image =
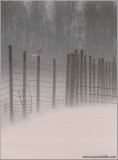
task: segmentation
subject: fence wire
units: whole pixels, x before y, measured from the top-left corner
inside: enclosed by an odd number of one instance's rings
[[[69,103],[73,105],[77,105],[78,107],[82,103],[108,103],[117,104],[117,92],[116,75],[114,75],[112,71],[112,67],[110,66],[109,70],[104,68],[104,72],[102,73],[97,64],[97,62],[95,63],[95,67],[93,70],[93,63],[91,63],[91,69],[88,61],[85,65],[83,60],[83,69],[81,66],[81,61],[79,61],[79,65],[75,66],[75,70],[73,70],[73,74],[71,71],[72,63],[69,66],[69,74],[67,74],[67,65],[57,64],[55,70],[56,75],[54,78],[54,68],[53,64],[48,64],[44,62],[40,62],[40,72],[38,76],[40,76],[38,86],[39,84],[39,94],[37,88],[37,61],[31,62],[33,61],[26,61],[26,69],[23,65],[23,60],[19,60],[12,58],[12,72],[13,104],[13,111],[14,121],[18,121],[24,117],[24,88],[23,84],[24,80],[24,75],[26,80],[25,89],[26,87],[26,98],[25,103],[26,111],[26,117],[33,113],[37,112],[37,102],[39,106],[39,112],[43,112],[51,110],[53,108],[53,104],[55,101],[55,107],[69,107]],[[10,89],[10,76],[9,69],[8,60],[5,60],[5,62],[2,62],[2,68],[1,73],[2,71],[1,92],[1,120],[2,124],[7,124],[10,120],[10,98],[11,94]],[[37,101],[37,92],[39,97],[38,102]],[[74,75],[74,81],[72,80]],[[24,74],[24,68],[25,70],[25,75]],[[55,81],[55,87],[54,84],[54,79]],[[86,68],[86,72],[84,72],[85,70]]]

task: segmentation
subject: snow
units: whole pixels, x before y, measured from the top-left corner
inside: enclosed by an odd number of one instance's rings
[[[1,137],[2,142],[1,145],[1,159],[40,159],[45,158],[51,159],[60,158],[73,159],[77,158],[78,159],[82,159],[82,156],[97,156],[101,155],[116,156],[117,152],[116,148],[117,144],[117,104],[107,104],[103,105],[94,104],[90,105],[83,105],[76,107],[63,109],[59,109],[55,110],[45,113],[36,114],[31,118],[26,121],[24,121],[2,128]]]

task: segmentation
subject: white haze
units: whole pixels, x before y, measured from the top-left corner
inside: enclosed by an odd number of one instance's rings
[[[19,123],[9,126],[3,128],[1,134],[2,138],[1,149],[1,159],[40,159],[45,158],[51,159],[60,158],[75,159],[73,158],[82,159],[82,156],[97,156],[101,155],[116,156],[117,150],[116,151],[117,146],[116,142],[117,136],[117,105],[115,104],[103,104],[99,105],[95,104],[87,105],[88,106],[83,105],[69,109],[59,109],[51,111],[47,113],[40,113],[39,115],[35,115],[31,118],[24,122],[23,121]]]

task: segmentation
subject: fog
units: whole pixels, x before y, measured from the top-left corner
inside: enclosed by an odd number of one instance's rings
[[[15,123],[6,127],[2,128],[1,137],[2,141],[1,146],[1,158],[4,159],[37,159],[46,158],[50,159],[59,158],[64,158],[71,159],[78,158],[82,159],[82,156],[96,156],[103,155],[112,156],[116,156],[117,150],[116,151],[117,141],[117,126],[116,128],[117,122],[117,104],[94,104],[88,105],[80,105],[77,107],[61,109],[49,110],[51,111],[43,113],[36,114],[29,118],[25,121],[20,122],[16,124]]]
[[[116,142],[117,136],[117,104],[105,104],[105,100],[108,103],[116,103],[116,97],[113,92],[116,80],[115,69],[111,63],[111,58],[117,55],[117,3],[112,1],[87,1],[83,2],[77,1],[22,1],[1,1],[1,35],[2,79],[2,91],[1,120],[2,124],[1,139],[1,158],[4,159],[57,159],[61,158],[70,159],[82,159],[82,156],[98,156],[103,155],[112,156],[116,156],[117,152],[116,150],[117,146]],[[66,67],[67,55],[72,53],[77,50],[80,56],[80,49],[82,54],[87,55],[87,64],[82,67],[83,72],[80,76],[78,84],[80,84],[78,91],[79,99],[78,97],[79,105],[74,107],[65,108],[66,74]],[[13,100],[14,122],[13,124],[9,124],[10,114],[9,92],[9,79],[8,75],[9,71],[8,62],[8,45],[12,45],[13,51],[13,76],[11,76],[13,80]],[[93,68],[89,67],[88,58],[92,55],[92,59],[103,58],[105,59],[105,66],[109,62],[109,71],[102,72],[102,66],[100,72],[109,79],[109,89],[107,82],[105,87],[110,90],[105,93],[107,97],[103,101],[102,88],[103,82],[102,78],[98,76],[98,66],[95,62],[95,67],[94,66],[92,61]],[[37,105],[36,101],[37,77],[37,59],[31,56],[31,52],[38,49],[43,49],[43,53],[41,56],[40,71],[40,93],[40,112],[35,114]],[[86,105],[82,104],[80,95],[86,95],[90,94],[90,90],[85,91],[81,94],[79,92],[82,85],[80,79],[83,77],[86,69],[87,89],[95,85],[95,92],[93,92],[93,103]],[[22,103],[23,99],[23,74],[24,76],[23,58],[22,54],[25,50],[27,54],[26,81],[27,102],[26,106],[27,110],[27,119],[23,121],[23,107]],[[56,103],[55,110],[52,110],[52,101],[53,73],[52,59],[56,59]],[[97,87],[100,87],[99,102],[100,104],[95,103],[97,96]],[[96,78],[92,86],[88,83],[92,82],[89,77],[90,73],[92,80]],[[97,83],[100,79],[101,86]],[[93,75],[94,69],[95,68],[95,77]],[[82,80],[82,84],[84,83],[84,77]],[[86,97],[90,100],[89,95]],[[75,98],[73,103],[75,104]]]

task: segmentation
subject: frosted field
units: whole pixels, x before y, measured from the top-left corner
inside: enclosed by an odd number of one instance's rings
[[[117,127],[116,129],[117,123],[117,105],[113,105],[109,104],[105,105],[96,105],[94,104],[90,106],[83,106],[70,109],[63,109],[47,112],[49,113],[43,113],[39,115],[35,115],[31,118],[26,121],[28,122],[22,122],[15,124],[11,126],[2,128],[1,137],[2,142],[1,145],[1,158],[4,159],[42,159],[46,158],[50,159],[61,158],[74,159],[74,158],[78,159],[82,159],[82,156],[97,156],[101,155],[116,156],[117,150],[116,151],[117,141]]]

